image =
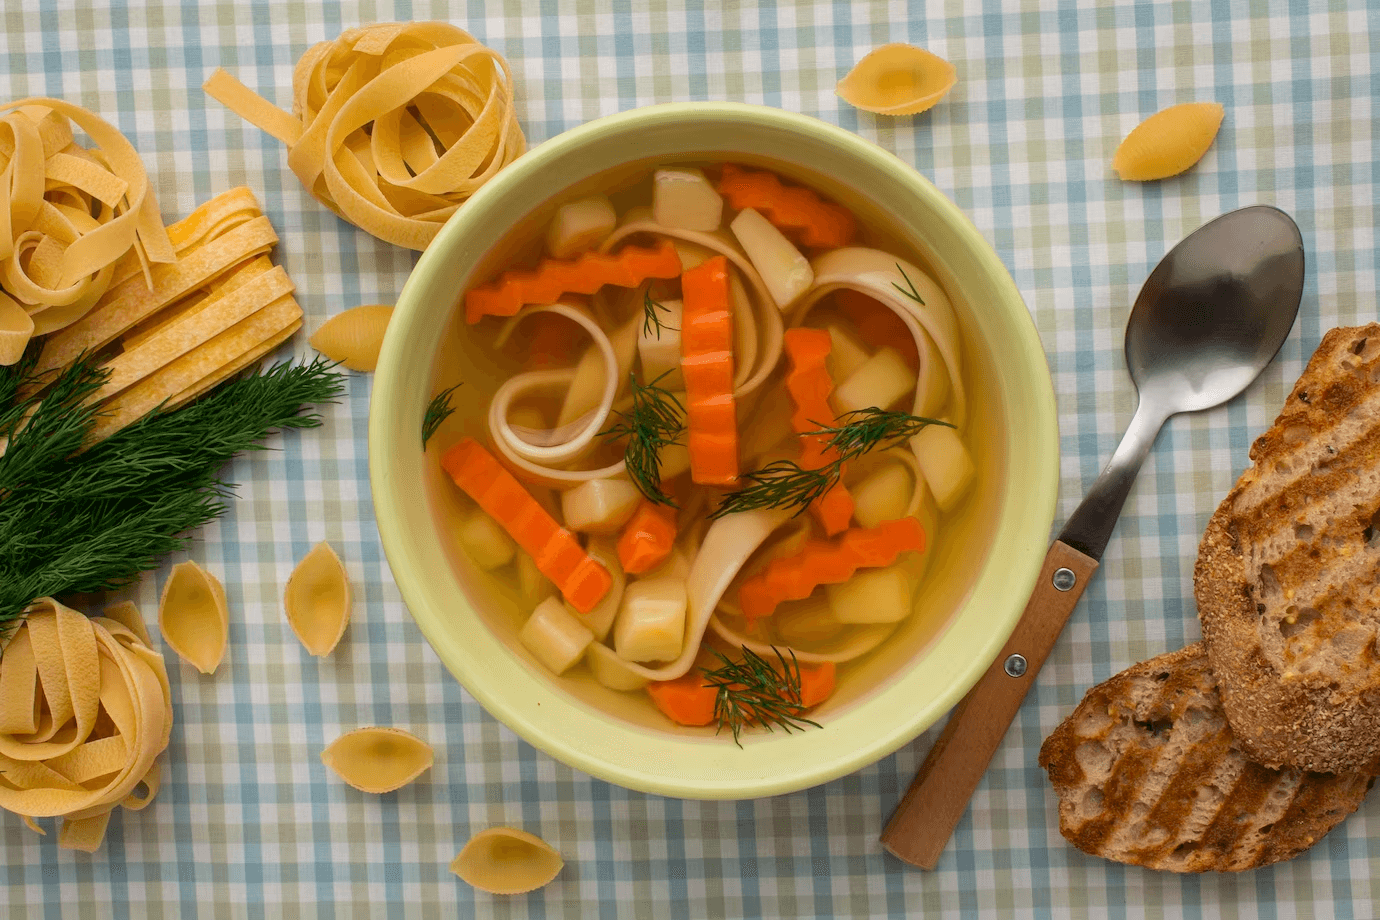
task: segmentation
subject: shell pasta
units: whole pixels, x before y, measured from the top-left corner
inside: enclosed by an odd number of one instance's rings
[[[877,649],[913,616],[933,545],[977,479],[965,431],[968,416],[959,321],[937,281],[841,205],[784,176],[739,164],[699,163],[657,167],[622,189],[563,202],[540,233],[546,249],[480,280],[464,295],[464,337],[507,369],[453,442],[437,452],[464,508],[456,547],[487,575],[508,580],[526,619],[516,636],[533,663],[563,677],[585,672],[609,690],[642,695],[673,724],[730,729],[736,742],[756,727],[805,729],[853,663]]]

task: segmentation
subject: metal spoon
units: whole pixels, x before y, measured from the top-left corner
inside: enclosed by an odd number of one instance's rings
[[[1164,422],[1175,413],[1202,410],[1224,403],[1243,391],[1271,361],[1288,335],[1297,314],[1304,281],[1304,253],[1300,232],[1288,214],[1270,206],[1252,206],[1225,214],[1188,235],[1159,262],[1140,292],[1126,326],[1125,357],[1138,393],[1138,406],[1114,455],[1052,545],[1032,595],[1010,639],[986,673],[955,710],[880,839],[899,859],[933,869],[1001,740],[1099,562],[1136,475]]]

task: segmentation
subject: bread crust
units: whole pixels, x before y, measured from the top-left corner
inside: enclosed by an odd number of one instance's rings
[[[1202,643],[1137,664],[1089,690],[1077,709],[1045,739],[1038,756],[1059,796],[1060,832],[1083,852],[1124,863],[1177,872],[1242,871],[1289,859],[1313,845],[1359,806],[1374,779],[1362,774],[1324,774],[1293,769],[1273,770],[1251,762],[1243,753],[1222,710],[1213,676]]]
[[[1261,765],[1319,771],[1380,773],[1380,657],[1375,649],[1380,613],[1380,324],[1332,329],[1322,341],[1273,425],[1251,446],[1251,464],[1211,517],[1201,542],[1194,575],[1195,594],[1208,656],[1219,683],[1223,706],[1242,750]]]

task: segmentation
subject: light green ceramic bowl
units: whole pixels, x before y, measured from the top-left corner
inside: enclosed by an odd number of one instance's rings
[[[420,260],[399,298],[375,373],[369,435],[372,491],[382,541],[403,599],[442,661],[487,710],[532,744],[567,764],[631,789],[685,798],[748,798],[796,791],[850,773],[890,753],[932,725],[962,697],[994,658],[1018,620],[1047,548],[1057,488],[1057,424],[1051,384],[1039,339],[1016,287],[992,249],[963,214],[925,179],[889,153],[837,127],[771,108],[725,103],[687,103],[644,108],[599,119],[547,141],[502,171],[452,217]],[[815,716],[824,727],[793,734],[752,733],[741,749],[709,730],[671,728],[647,706],[644,695],[608,692],[589,679],[554,679],[515,640],[525,611],[459,552],[449,533],[458,514],[455,490],[438,467],[440,452],[464,431],[482,434],[482,405],[495,384],[494,366],[469,338],[456,306],[467,285],[489,277],[534,238],[560,199],[619,182],[657,163],[728,160],[771,167],[842,202],[931,271],[953,300],[964,332],[965,380],[974,409],[967,435],[979,468],[979,485],[962,510],[938,535],[916,616],[871,657],[845,671],[837,693]],[[438,387],[464,378],[458,412],[423,454],[418,433],[427,403]]]

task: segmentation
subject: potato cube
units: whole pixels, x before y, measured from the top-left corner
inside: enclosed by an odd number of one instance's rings
[[[826,586],[829,605],[835,618],[844,624],[882,624],[899,622],[912,612],[912,584],[910,576],[901,563],[885,567],[860,570],[849,580],[840,584]]]
[[[709,232],[717,230],[722,220],[723,200],[700,169],[677,167],[656,170],[653,179],[653,214],[657,223],[663,226],[689,230]]]
[[[910,440],[922,472],[940,510],[946,512],[955,506],[971,485],[975,476],[975,467],[967,450],[955,429],[945,426],[931,425],[924,428]]]
[[[568,529],[593,534],[614,534],[631,518],[641,497],[636,487],[626,480],[618,479],[596,479],[587,481],[561,494],[561,506],[564,523]]]
[[[627,586],[614,630],[614,646],[620,657],[636,662],[671,661],[679,656],[683,647],[687,599],[686,586],[683,580],[668,578],[637,580]]]
[[[482,570],[489,571],[503,566],[511,562],[516,551],[516,544],[506,531],[491,517],[483,511],[475,510],[467,514],[462,518],[456,531],[462,550]]]
[[[836,388],[829,401],[838,414],[871,407],[890,409],[915,387],[916,376],[898,352],[890,347],[882,347]]]
[[[916,486],[909,470],[899,462],[887,462],[849,489],[855,503],[854,516],[862,527],[875,527],[884,522],[904,517],[911,497]]]
[[[613,206],[605,195],[597,194],[560,205],[549,226],[547,236],[547,250],[553,258],[568,259],[581,252],[597,248],[614,229],[617,221]]]
[[[823,643],[835,638],[843,631],[843,625],[834,615],[826,595],[818,592],[803,600],[788,602],[779,605],[772,615],[778,633],[783,640],[793,646]]]
[[[519,633],[520,642],[540,661],[558,676],[582,658],[587,648],[594,640],[593,634],[559,598],[550,597],[536,607]]]

